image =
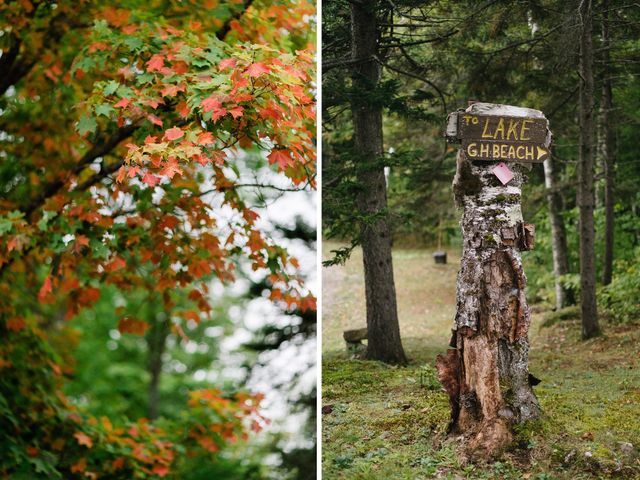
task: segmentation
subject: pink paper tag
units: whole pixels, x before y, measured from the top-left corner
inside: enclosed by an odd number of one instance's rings
[[[512,171],[508,167],[505,163],[501,162],[495,167],[492,171],[501,182],[505,186],[509,181],[513,179],[514,175]]]

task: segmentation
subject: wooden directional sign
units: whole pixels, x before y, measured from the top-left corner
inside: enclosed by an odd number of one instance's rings
[[[547,144],[548,121],[544,118],[501,116],[503,115],[486,115],[475,113],[460,112],[457,116],[457,138],[462,141],[462,147],[467,157],[472,160],[531,162],[542,162],[548,158],[550,153]]]

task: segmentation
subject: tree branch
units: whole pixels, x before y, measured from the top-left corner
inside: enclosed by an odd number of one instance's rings
[[[122,141],[130,136],[140,126],[135,123],[119,129],[116,134],[102,142],[90,148],[80,160],[73,168],[65,179],[58,179],[46,185],[38,196],[31,200],[25,208],[21,209],[28,218],[35,210],[44,204],[47,199],[53,196],[63,188],[69,176],[77,174],[84,168],[90,164],[98,157],[103,157],[109,153]]]

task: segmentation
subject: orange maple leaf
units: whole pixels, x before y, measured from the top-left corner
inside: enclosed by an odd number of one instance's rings
[[[184,135],[184,131],[180,128],[178,127],[173,127],[173,128],[166,130],[165,133],[164,138],[171,141],[176,140],[180,138]]]
[[[88,448],[92,448],[93,444],[92,438],[83,432],[75,432],[74,436],[78,442],[79,445],[83,445],[87,447]]]
[[[48,294],[52,292],[52,280],[50,275],[48,276],[47,276],[39,292],[38,296],[38,300],[42,302],[48,295]]]
[[[293,160],[290,155],[288,150],[276,150],[274,149],[268,156],[269,163],[273,165],[277,163],[280,170],[284,170],[288,166],[293,165]]]
[[[118,330],[122,333],[129,333],[140,336],[144,335],[146,331],[149,327],[148,323],[143,321],[134,319],[129,317],[125,317],[120,319],[118,323]]]
[[[264,63],[260,62],[256,62],[249,66],[245,72],[251,77],[257,78],[262,75],[270,73],[270,69]]]
[[[151,58],[147,63],[147,72],[160,71],[164,66],[164,57],[158,54],[154,54]]]

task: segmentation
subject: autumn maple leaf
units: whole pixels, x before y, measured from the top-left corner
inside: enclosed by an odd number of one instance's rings
[[[146,172],[142,179],[142,181],[148,185],[152,188],[156,186],[160,181],[160,177],[156,176],[149,172]]]
[[[114,105],[117,108],[125,108],[131,103],[129,99],[125,98],[122,98],[121,100]]]
[[[51,275],[47,276],[39,292],[38,296],[38,300],[42,302],[47,296],[48,294],[52,292],[52,284]]]
[[[184,131],[180,128],[178,127],[173,127],[173,128],[166,130],[165,133],[164,138],[171,141],[176,140],[180,138],[184,135]]]
[[[148,72],[159,71],[164,67],[164,58],[160,55],[155,53],[147,63],[147,70]]]
[[[177,160],[175,157],[171,157],[164,167],[159,173],[162,175],[166,176],[171,179],[177,174],[183,174],[182,170],[179,168]]]
[[[270,73],[270,68],[265,65],[261,62],[256,62],[258,63],[254,63],[247,68],[246,73],[251,77],[256,78],[264,74]]]
[[[197,143],[200,145],[205,145],[210,144],[214,142],[214,137],[212,133],[207,131],[200,134],[197,139]]]
[[[78,442],[79,445],[83,445],[87,447],[88,448],[92,448],[93,444],[92,439],[88,435],[83,432],[75,432],[74,436]]]
[[[289,165],[293,164],[293,160],[290,155],[288,150],[274,149],[268,156],[269,163],[273,165],[277,163],[280,170],[284,170]]]
[[[235,58],[228,58],[221,60],[218,65],[219,70],[224,70],[231,67],[231,68],[235,67],[236,63],[236,62]]]

